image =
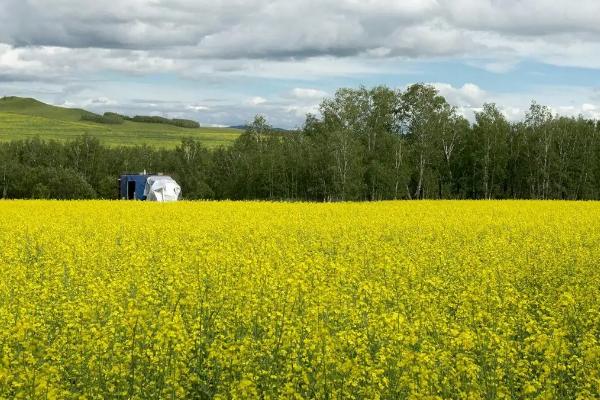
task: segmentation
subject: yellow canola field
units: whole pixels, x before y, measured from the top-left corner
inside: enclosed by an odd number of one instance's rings
[[[398,202],[334,204],[262,203],[245,202],[155,204],[136,202],[1,201],[0,210],[0,398],[81,399],[217,398],[420,399],[455,398],[598,398],[600,392],[600,203],[548,202]]]

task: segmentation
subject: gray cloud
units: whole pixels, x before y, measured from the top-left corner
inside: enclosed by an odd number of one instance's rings
[[[14,73],[0,72],[0,82],[28,82],[33,81],[38,79],[38,77],[33,75]]]
[[[453,0],[443,2],[442,13],[449,22],[455,26],[470,30],[504,33],[509,35],[540,36],[552,35],[564,33],[587,33],[600,34],[600,26],[597,22],[597,17],[600,5],[596,0],[580,0],[575,3],[564,0],[549,1],[545,0],[505,0],[501,1],[487,0]]]
[[[515,36],[526,38],[564,34],[581,35],[589,41],[597,41],[600,29],[595,20],[600,6],[595,0],[581,0],[575,8],[568,1],[512,0],[501,2],[490,0],[431,0],[415,1],[373,0],[369,1],[263,0],[231,1],[131,0],[114,7],[93,0],[4,0],[0,5],[0,41],[17,47],[32,46],[120,49],[155,51],[177,48],[198,57],[229,58],[309,57],[321,55],[352,56],[371,49],[385,47],[395,50],[390,54],[405,54],[411,56],[461,53],[482,40],[476,34],[482,32],[492,33],[508,39]]]
[[[595,22],[600,6],[596,0],[581,0],[575,8],[569,1],[523,0],[368,0],[130,0],[114,7],[95,0],[3,0],[0,4],[0,41],[19,54],[19,60],[41,64],[39,68],[45,71],[88,66],[128,72],[181,71],[198,70],[208,63],[214,70],[240,69],[227,61],[262,60],[300,62],[307,59],[323,57],[354,58],[363,56],[385,58],[475,57],[489,59],[490,70],[502,71],[502,66],[526,57],[550,63],[599,67],[600,25]],[[21,65],[21,70],[33,67]]]

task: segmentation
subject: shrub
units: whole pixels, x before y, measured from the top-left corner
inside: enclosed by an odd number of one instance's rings
[[[106,115],[109,113],[107,113],[103,115],[91,114],[86,114],[82,115],[81,120],[86,121],[104,124],[124,124],[124,119],[117,114]]]

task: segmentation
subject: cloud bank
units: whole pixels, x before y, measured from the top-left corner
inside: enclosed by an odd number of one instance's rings
[[[0,8],[0,90],[27,88],[25,82],[47,83],[57,99],[74,86],[89,85],[81,90],[79,103],[95,98],[116,96],[130,108],[135,104],[122,93],[99,93],[100,82],[87,99],[83,93],[93,91],[90,80],[121,80],[166,74],[174,80],[195,81],[199,87],[208,88],[226,104],[204,103],[202,98],[190,99],[182,113],[197,113],[215,123],[216,111],[235,106],[240,108],[228,117],[220,112],[219,117],[236,118],[252,109],[280,106],[277,112],[295,115],[314,106],[329,91],[318,80],[346,80],[353,83],[367,76],[398,74],[401,65],[449,60],[500,74],[513,70],[525,61],[564,67],[600,69],[600,25],[596,21],[600,6],[596,0],[581,0],[575,5],[565,0],[404,0],[210,0],[130,0],[116,6],[89,0],[2,0]],[[478,86],[466,81],[451,90],[442,84],[440,88],[458,96],[456,102],[477,106],[482,94]],[[288,81],[285,88],[251,93],[251,85],[245,80],[262,80]],[[242,87],[243,94],[228,88],[213,90],[225,83]],[[587,95],[585,104],[596,106]]]

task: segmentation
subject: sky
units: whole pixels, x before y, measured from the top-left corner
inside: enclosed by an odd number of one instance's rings
[[[115,111],[130,114],[156,115],[194,119],[205,125],[240,125],[252,120],[255,114],[265,114],[272,125],[285,128],[300,127],[307,112],[317,113],[319,103],[341,87],[386,85],[397,89],[418,82],[431,84],[469,120],[487,102],[496,102],[510,120],[522,119],[532,100],[550,107],[555,113],[600,119],[600,1],[596,0],[323,0],[129,0],[119,3],[97,0],[0,0],[0,96],[25,96],[68,107],[82,107],[96,112]]]

